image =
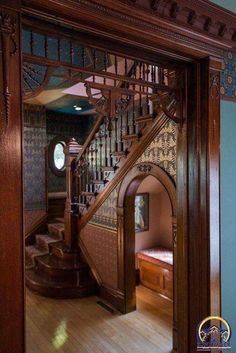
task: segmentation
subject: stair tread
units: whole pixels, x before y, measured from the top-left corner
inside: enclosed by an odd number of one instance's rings
[[[94,286],[95,282],[92,278],[87,278],[89,279],[82,283],[79,282],[75,283],[75,281],[66,281],[68,282],[63,281],[59,281],[47,276],[44,276],[41,272],[37,272],[33,269],[27,269],[25,272],[26,277],[26,281],[32,281],[30,282],[39,286],[55,289],[66,288],[84,287],[88,287],[89,285]]]
[[[136,134],[126,134],[128,135],[124,135],[123,138],[125,140],[137,139],[140,137]]]
[[[78,270],[88,268],[88,265],[84,264],[86,263],[78,262],[74,264],[63,260],[55,256],[56,255],[46,254],[48,255],[40,256],[41,257],[37,259],[37,262],[39,262],[45,266],[53,269],[68,270]]]
[[[62,223],[64,224],[64,218],[62,217],[59,217],[55,218],[55,219],[53,223],[59,223],[57,222]]]
[[[48,252],[47,250],[43,249],[37,245],[29,245],[25,247],[25,251],[27,256],[31,258],[37,256],[41,256],[47,254]]]
[[[153,121],[153,115],[149,114],[142,116],[140,116],[136,118],[135,119],[136,122],[140,122]]]
[[[128,152],[129,151],[114,151],[113,153],[112,151],[112,156],[116,157],[120,157],[125,156],[123,157],[127,156]]]
[[[93,192],[82,191],[81,194],[83,196],[94,196],[97,195]]]
[[[58,236],[59,239],[63,239],[64,235],[64,223],[56,222],[51,222],[53,223],[48,223],[48,230],[50,234]]]
[[[47,244],[48,244],[60,241],[60,239],[58,238],[56,238],[49,234],[37,234],[35,237],[37,242],[38,238],[39,239],[46,243]]]

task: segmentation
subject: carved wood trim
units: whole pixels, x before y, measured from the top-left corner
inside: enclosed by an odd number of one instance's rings
[[[23,0],[24,12],[28,14],[41,15],[51,20],[55,19],[55,15],[59,19],[62,24],[73,26],[75,28],[98,34],[104,37],[117,40],[122,41],[125,33],[126,39],[131,44],[138,44],[140,36],[145,39],[142,43],[142,48],[156,48],[156,44],[158,39],[158,51],[164,54],[172,53],[173,57],[180,57],[179,53],[184,57],[183,53],[197,58],[212,55],[223,56],[222,50],[233,50],[236,46],[235,36],[236,30],[234,26],[236,15],[213,4],[203,0],[195,2],[187,0],[163,0],[159,2],[151,2],[148,0],[139,0],[135,2],[129,1],[117,1],[112,3],[108,0],[91,1],[87,0],[72,0],[68,1],[60,0],[56,3],[51,0],[47,1],[43,0],[39,4],[37,0]],[[78,11],[74,11],[76,6],[78,6]],[[158,3],[162,3],[161,7]],[[204,16],[207,12],[208,16]]]
[[[141,163],[134,166],[133,167],[122,181],[118,195],[118,205],[117,209],[118,225],[118,288],[124,292],[125,296],[125,309],[127,313],[135,309],[135,278],[134,274],[135,262],[135,240],[134,217],[134,198],[139,186],[148,175],[151,175],[157,179],[165,188],[168,194],[172,210],[172,228],[173,238],[174,260],[174,272],[176,276],[173,288],[174,300],[173,307],[174,311],[173,334],[173,348],[177,351],[178,332],[177,325],[178,321],[177,316],[178,301],[177,300],[177,285],[181,286],[181,282],[177,280],[177,267],[178,259],[176,239],[176,189],[174,184],[167,173],[163,171],[160,167],[152,163]]]
[[[12,56],[16,54],[17,50],[18,50],[15,38],[16,22],[16,18],[6,10],[2,10],[0,13],[0,31],[2,51],[1,50],[2,62],[2,70],[1,74],[2,80],[0,87],[1,87],[1,94],[3,98],[3,104],[1,104],[2,108],[0,110],[0,133],[6,132],[10,116],[10,99],[11,95],[10,88],[10,61]]]

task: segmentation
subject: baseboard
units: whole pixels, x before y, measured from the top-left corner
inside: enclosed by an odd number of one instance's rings
[[[125,300],[124,293],[118,289],[115,289],[107,285],[103,284],[100,286],[100,290],[99,293],[101,298],[107,301],[112,304],[114,308],[115,308],[122,313],[125,313]]]

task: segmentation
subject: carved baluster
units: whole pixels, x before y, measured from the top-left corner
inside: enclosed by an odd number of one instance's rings
[[[84,69],[85,65],[85,49],[86,48],[82,47],[82,54],[81,52],[82,58],[82,66]]]
[[[93,56],[93,67],[95,71],[96,69],[96,49],[94,49],[92,50]]]
[[[125,57],[125,76],[127,76],[128,72],[127,60]]]
[[[74,49],[73,44],[74,43],[70,42],[70,63],[73,64],[74,58]]]
[[[93,180],[93,177],[92,177],[94,174],[94,152],[93,143],[91,143],[90,148],[90,163],[89,174],[88,172],[89,176],[89,180],[91,180],[91,176]]]
[[[105,118],[104,133],[105,144],[104,142],[105,154],[104,153],[105,158],[105,167],[109,166],[108,165],[108,161],[107,152],[108,154],[107,147],[108,143],[107,142],[107,138],[108,134],[107,133],[107,129],[108,117]]]
[[[11,94],[9,90],[10,80],[10,61],[12,56],[16,53],[18,49],[16,44],[15,37],[16,19],[9,14],[4,12],[0,12],[0,26],[1,44],[1,48],[0,53],[2,56],[1,78],[2,82],[0,84],[1,89],[0,93],[3,97],[3,103],[0,99],[0,131],[1,133],[6,131],[8,125],[10,114],[10,100]]]
[[[45,57],[48,58],[48,37],[46,34],[44,37],[44,45],[45,53]]]
[[[75,185],[77,177],[75,175],[76,169],[75,160],[82,147],[77,143],[75,139],[72,139],[67,145],[65,149],[66,163],[66,186],[67,196],[64,215],[65,231],[64,230],[65,238],[65,242],[69,249],[77,249],[78,237],[76,223],[77,225],[76,208],[74,202],[76,197],[75,192]]]
[[[154,71],[154,65],[152,65],[151,78],[153,83],[155,83],[155,79],[153,78],[155,78]],[[158,83],[159,83],[159,82],[158,81]]]
[[[58,57],[58,61],[61,61],[61,42],[59,38],[57,42],[58,46],[57,44]]]
[[[132,121],[131,130],[132,130],[131,134],[134,134],[135,132],[135,114],[136,116],[135,111],[135,95],[133,95],[133,100],[132,115]]]
[[[112,157],[111,159],[112,151],[112,139],[113,135],[112,137],[113,128],[112,119],[110,118],[108,118],[108,130],[109,140],[109,144],[108,165],[110,167],[112,167]]]
[[[107,52],[104,52],[104,69],[106,73],[107,71]],[[106,77],[104,77],[103,82],[105,86],[106,84]]]
[[[104,133],[103,135],[102,131],[100,127],[99,136],[99,154],[100,174],[101,175],[97,176],[97,179],[101,179],[102,172],[103,158],[103,146],[104,148],[103,140],[104,136],[103,138]],[[105,152],[104,155],[105,157]]]
[[[129,111],[127,110],[126,114],[126,118],[125,131],[125,135],[128,135],[129,133]]]
[[[94,171],[93,179],[97,179],[98,169],[98,140],[97,135],[96,133],[95,140],[95,173]]]
[[[34,55],[34,34],[32,30],[31,29],[30,36],[30,45],[31,55]]]
[[[124,151],[123,140],[122,138],[123,134],[123,113],[121,113],[120,116],[120,141],[119,145],[120,143],[119,151]]]

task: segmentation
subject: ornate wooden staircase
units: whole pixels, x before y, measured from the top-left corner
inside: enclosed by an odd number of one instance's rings
[[[26,283],[28,287],[43,295],[60,298],[85,296],[93,293],[97,290],[96,282],[86,262],[87,255],[79,236],[81,230],[89,221],[100,206],[124,177],[167,122],[170,118],[178,123],[182,122],[180,105],[181,97],[181,87],[176,89],[176,76],[174,82],[173,75],[174,71],[167,72],[161,71],[163,75],[162,84],[157,84],[153,89],[153,83],[149,86],[142,83],[138,89],[136,83],[132,86],[121,84],[114,87],[94,82],[85,82],[88,97],[98,113],[96,122],[88,138],[83,146],[79,146],[73,138],[65,148],[66,160],[67,196],[64,217],[64,230],[62,221],[52,224],[48,224],[48,235],[35,235],[36,245],[26,248],[27,267],[26,272]]]

